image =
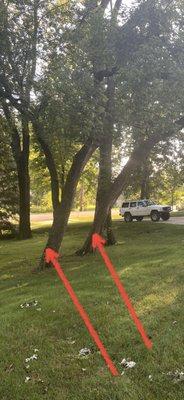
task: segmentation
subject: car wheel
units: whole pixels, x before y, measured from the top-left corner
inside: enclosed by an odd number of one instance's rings
[[[160,220],[160,216],[159,212],[155,210],[156,211],[152,211],[151,214],[151,220],[154,222],[158,222]]]
[[[143,217],[141,216],[137,217],[136,216],[136,220],[139,222],[141,222],[143,219]]]
[[[131,213],[127,212],[124,214],[124,221],[127,222],[132,222],[133,219]]]
[[[170,214],[168,213],[164,213],[160,215],[162,216],[161,217],[163,221],[165,221],[169,220],[170,216]]]

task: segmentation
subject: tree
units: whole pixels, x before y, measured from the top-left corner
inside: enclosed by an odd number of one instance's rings
[[[123,125],[129,127],[131,140],[129,140],[130,158],[119,175],[109,187],[109,195],[102,198],[101,206],[96,209],[94,222],[90,232],[79,254],[84,254],[91,250],[91,236],[93,232],[102,233],[107,216],[110,209],[122,191],[126,189],[131,179],[147,158],[155,145],[162,140],[162,144],[172,135],[178,131],[172,120],[181,112],[181,102],[183,94],[183,86],[179,88],[178,73],[181,74],[181,68],[180,63],[176,62],[176,57],[171,56],[171,48],[174,49],[172,28],[173,24],[173,13],[170,19],[170,13],[166,14],[160,2],[147,2],[141,3],[127,22],[122,26],[123,46],[121,41],[120,45],[125,52],[122,62],[120,58],[121,51],[119,57],[119,62],[123,67],[119,74],[121,81],[119,87],[124,87],[126,95],[122,97],[124,105],[120,110],[124,117]],[[168,89],[177,99],[177,104],[173,104],[168,97]],[[126,106],[126,117],[122,111]],[[175,41],[175,46],[178,39],[176,34]],[[134,60],[132,60],[132,52],[134,52]],[[128,45],[133,42],[133,47]],[[178,17],[174,13],[174,19]],[[136,43],[137,49],[134,48]],[[140,148],[144,145],[144,149]]]
[[[5,120],[4,120],[1,115],[0,120],[0,139],[1,143],[0,152],[0,222],[6,222],[10,220],[10,218],[14,218],[18,212],[18,195],[17,175],[16,175],[14,162],[11,150],[10,137],[10,133]]]
[[[134,176],[134,178],[130,183],[129,187],[125,190],[124,195],[127,198],[133,197],[134,198],[150,198],[157,202],[164,202],[169,204],[173,207],[175,205],[181,206],[182,202],[175,193],[177,192],[182,194],[182,186],[184,182],[183,163],[184,159],[183,150],[183,142],[182,133],[176,135],[174,139],[167,140],[165,143],[159,144],[152,150],[146,163],[144,162],[142,166]],[[146,174],[145,171],[145,166],[146,168]],[[146,183],[145,180],[145,175],[146,177]],[[144,191],[146,187],[146,192]]]
[[[5,0],[1,4],[0,60],[1,73],[0,74],[0,94],[2,109],[10,130],[12,139],[11,144],[14,158],[16,163],[19,187],[19,235],[20,239],[26,239],[31,237],[30,218],[30,193],[29,160],[30,134],[29,118],[27,112],[31,104],[31,93],[36,70],[38,31],[38,12],[40,4],[39,0],[20,2],[12,1],[11,3]]]

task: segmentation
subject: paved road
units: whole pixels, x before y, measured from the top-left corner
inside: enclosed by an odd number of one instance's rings
[[[50,212],[46,213],[32,213],[31,216],[31,222],[37,222],[48,221],[52,221],[52,213]],[[79,218],[81,217],[81,219],[89,217],[89,218],[91,217],[92,218],[94,214],[94,211],[81,211],[83,212],[77,211],[72,211],[70,215],[71,220],[72,219]]]
[[[167,221],[163,222],[165,223],[176,224],[180,225],[184,225],[184,217],[183,217],[177,216],[179,217],[172,217]]]
[[[37,213],[39,214],[33,213],[35,214],[31,214],[31,221],[33,222],[52,221],[52,213]],[[77,218],[77,219],[81,217],[81,220],[88,217],[91,218],[93,217],[94,213],[93,211],[81,211],[83,212],[76,211],[72,211],[71,214],[70,218],[73,219]],[[180,217],[180,216],[175,217],[173,216],[167,221],[159,221],[162,223],[167,223],[173,224],[184,225],[184,217]],[[113,214],[117,217],[117,211],[115,210],[113,210]]]

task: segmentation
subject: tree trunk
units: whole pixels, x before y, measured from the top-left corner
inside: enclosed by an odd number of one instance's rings
[[[92,237],[93,233],[97,233],[101,235],[103,234],[103,231],[107,220],[109,216],[110,210],[108,203],[103,202],[103,204],[101,203],[96,206],[95,214],[94,219],[92,226],[84,243],[81,249],[79,249],[76,253],[77,255],[81,255],[82,256],[88,253],[93,251],[92,246]],[[108,236],[107,234],[107,240],[109,235],[110,239],[114,237],[111,229]],[[109,243],[111,244],[115,244],[115,239],[113,239],[113,243]]]
[[[30,214],[30,182],[28,166],[28,160],[24,157],[23,153],[20,159],[17,164],[18,175],[19,189],[19,239],[24,240],[22,239],[27,239],[31,238]]]
[[[116,244],[116,241],[112,227],[112,221],[111,210],[110,210],[107,217],[105,224],[106,232],[106,243],[108,246]]]
[[[144,162],[142,170],[142,174],[141,187],[140,199],[149,199],[150,192],[149,183],[149,177],[150,173],[149,168],[149,161],[147,158],[146,162]]]
[[[19,197],[20,201],[19,206],[19,238],[22,240],[31,238],[30,211],[30,188],[29,165],[29,148],[30,144],[29,131],[29,125],[27,120],[22,116],[22,149],[19,157],[16,161],[17,165],[18,176],[19,188]]]
[[[103,136],[100,143],[100,154],[99,169],[98,186],[96,200],[96,206],[94,220],[92,227],[82,248],[77,251],[76,255],[83,255],[88,252],[92,251],[91,240],[92,242],[92,234],[96,232],[100,234],[104,231],[106,232],[107,244],[110,245],[116,242],[112,229],[111,211],[109,207],[104,220],[104,199],[108,197],[111,184],[112,172],[112,164],[111,160],[112,154],[113,124],[114,120],[114,92],[115,90],[113,77],[108,78],[107,91],[107,101],[103,126]]]
[[[16,163],[18,179],[19,191],[19,238],[23,240],[31,238],[30,213],[30,188],[29,165],[29,148],[30,144],[29,131],[29,123],[27,118],[23,115],[21,115],[21,121],[22,125],[21,128],[22,142],[21,142],[19,133],[14,120],[8,107],[7,103],[3,103],[3,109],[6,120],[10,129],[12,139],[11,144],[12,151],[15,162]]]
[[[96,150],[97,146],[96,144],[92,143],[91,139],[89,139],[78,152],[75,156],[71,167],[66,180],[61,201],[57,207],[54,211],[53,216],[53,223],[50,231],[48,240],[46,246],[47,249],[49,247],[58,252],[62,241],[64,236],[72,206],[76,190],[77,185],[82,172],[85,166],[95,150]],[[46,264],[44,260],[44,252],[43,252],[39,267],[40,270],[44,268]]]

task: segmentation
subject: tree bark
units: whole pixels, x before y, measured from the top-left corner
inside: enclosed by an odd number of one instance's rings
[[[100,154],[99,167],[98,186],[96,199],[96,203],[95,214],[93,223],[92,227],[82,248],[77,251],[76,255],[83,255],[87,253],[92,251],[91,241],[93,232],[97,232],[98,226],[100,226],[100,230],[98,233],[106,232],[107,243],[108,245],[115,244],[116,241],[113,233],[112,228],[111,210],[110,208],[103,223],[101,223],[101,219],[103,215],[104,203],[104,199],[108,197],[111,184],[112,174],[112,159],[111,161],[112,153],[113,127],[114,117],[114,94],[115,90],[114,81],[113,77],[109,77],[107,85],[107,101],[103,125],[103,135],[100,142]]]
[[[19,184],[19,200],[20,198],[19,207],[19,238],[22,240],[31,238],[30,211],[30,188],[29,165],[29,148],[30,144],[29,131],[29,125],[27,120],[23,116],[22,121],[22,135],[23,139],[22,148],[20,155],[17,161],[18,180]]]
[[[81,174],[85,166],[90,158],[97,147],[97,145],[93,143],[91,139],[88,139],[86,143],[82,147],[74,157],[72,165],[68,174],[66,180],[61,201],[57,207],[54,211],[53,222],[49,235],[46,247],[47,248],[49,247],[58,252],[66,229],[74,198],[75,193],[78,182]],[[39,267],[41,271],[46,265],[44,258],[44,252],[43,252]]]
[[[9,109],[6,103],[3,104],[3,109],[10,131],[12,139],[11,144],[12,151],[15,162],[16,163],[18,179],[19,191],[19,238],[22,240],[31,238],[30,209],[30,188],[29,165],[29,148],[30,144],[29,131],[29,124],[28,120],[25,116],[21,116],[21,128],[22,142],[21,144],[20,136],[15,123],[12,117]]]
[[[106,234],[106,243],[108,246],[116,244],[116,240],[112,227],[112,221],[111,210],[110,210],[107,217],[105,224]]]

